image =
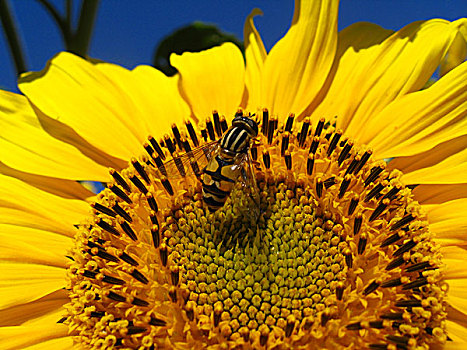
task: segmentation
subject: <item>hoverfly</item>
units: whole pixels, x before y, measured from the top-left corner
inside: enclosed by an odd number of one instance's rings
[[[250,148],[254,138],[258,135],[258,125],[255,120],[248,116],[237,115],[232,122],[232,126],[217,140],[196,148],[191,151],[174,158],[165,163],[158,170],[160,176],[165,175],[168,179],[184,177],[194,173],[202,185],[203,200],[210,212],[215,212],[223,206],[236,184],[240,181],[244,192],[249,195],[251,200],[257,208],[252,208],[254,212],[249,214],[258,217],[259,213],[259,198],[250,152]]]

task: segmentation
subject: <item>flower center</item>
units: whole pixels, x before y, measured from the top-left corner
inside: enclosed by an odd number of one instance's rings
[[[187,121],[187,134],[172,127],[173,138],[167,135],[161,143],[152,138],[144,146],[150,156],[132,160],[130,167],[119,172],[111,170],[113,181],[98,197],[91,216],[79,228],[68,274],[70,283],[70,300],[67,322],[79,341],[90,347],[170,347],[183,344],[190,348],[203,348],[210,345],[225,344],[227,348],[248,346],[269,348],[284,343],[294,346],[307,345],[313,348],[349,348],[402,349],[444,342],[446,338],[444,326],[446,285],[441,282],[440,253],[432,240],[424,214],[409,189],[400,182],[401,172],[387,170],[384,161],[371,161],[371,150],[359,148],[323,119],[313,129],[308,119],[295,128],[292,114],[282,126],[264,110],[262,114],[261,132],[250,145],[251,156],[243,166],[250,169],[235,178],[233,187],[225,195],[225,204],[214,212],[208,208],[200,175],[205,163],[210,164],[215,143],[227,130],[227,122],[215,112],[198,135]]]

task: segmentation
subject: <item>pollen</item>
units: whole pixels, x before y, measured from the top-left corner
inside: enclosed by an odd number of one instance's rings
[[[215,112],[197,132],[189,120],[185,124],[186,132],[173,125],[171,132],[159,141],[150,136],[144,146],[147,154],[130,160],[127,169],[110,170],[111,181],[91,205],[90,214],[79,226],[67,274],[70,301],[64,321],[78,342],[89,348],[124,348],[147,349],[161,348],[264,349],[280,348],[333,349],[401,349],[424,348],[445,342],[448,338],[445,327],[447,286],[442,280],[441,255],[432,238],[425,215],[409,188],[402,183],[400,171],[387,171],[385,161],[373,160],[372,150],[356,144],[323,118],[313,125],[307,117],[299,124],[291,114],[283,125],[265,109],[259,117],[260,133],[250,146],[250,179],[238,178],[223,207],[213,212],[206,206],[199,177],[207,161],[208,146],[227,130],[226,118]]]

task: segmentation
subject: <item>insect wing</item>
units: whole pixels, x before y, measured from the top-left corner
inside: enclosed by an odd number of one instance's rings
[[[157,176],[161,178],[164,176],[170,179],[178,179],[193,175],[193,174],[198,178],[203,172],[203,170],[213,156],[217,151],[219,147],[218,141],[213,141],[184,154],[174,157],[160,166],[156,167]]]

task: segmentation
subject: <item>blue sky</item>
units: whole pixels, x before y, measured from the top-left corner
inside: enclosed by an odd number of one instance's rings
[[[177,28],[195,21],[202,21],[216,24],[224,31],[233,33],[242,38],[244,20],[253,8],[257,7],[263,10],[265,16],[257,17],[255,22],[262,36],[268,51],[286,31],[293,15],[293,1],[272,0],[242,1],[199,0],[195,1],[165,0],[101,0],[90,50],[90,56],[123,65],[129,69],[139,64],[149,64],[152,59],[155,47],[160,40]],[[357,21],[369,21],[390,29],[396,30],[413,21],[424,20],[437,17],[452,20],[467,16],[467,0],[342,0],[340,5],[339,22],[339,30]],[[40,70],[53,55],[62,50],[63,46],[59,32],[48,15],[36,0],[10,0],[25,48],[27,62],[29,70]],[[3,31],[0,35],[0,87],[16,92],[14,67],[7,48]],[[59,9],[63,10],[64,0],[53,0]],[[80,1],[73,0],[78,5]]]

